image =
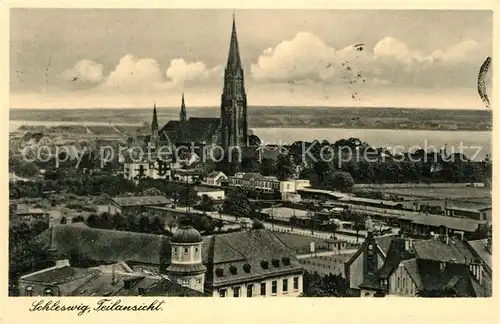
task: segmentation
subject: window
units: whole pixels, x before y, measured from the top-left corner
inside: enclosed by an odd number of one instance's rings
[[[283,278],[282,285],[282,289],[284,293],[287,293],[288,291],[288,278],[284,279]]]
[[[196,278],[196,282],[197,284],[201,284],[202,281],[201,278]]]
[[[247,287],[247,297],[252,297],[253,295],[253,284],[248,284]]]
[[[294,277],[293,280],[293,288],[296,292],[299,288],[299,277]]]
[[[184,254],[188,254],[188,248],[184,248]]]
[[[277,282],[278,281],[274,280],[272,282],[272,290],[271,294],[277,294]]]
[[[53,292],[51,288],[46,288],[44,291],[44,295],[47,296],[54,296]]]
[[[185,286],[189,286],[189,280],[187,279],[183,279],[182,281],[182,285]]]
[[[198,247],[196,247],[195,250],[196,253],[198,253]]]
[[[265,296],[266,294],[266,283],[264,282],[262,283],[261,284],[261,296]]]
[[[234,287],[233,288],[233,296],[236,297],[240,297],[240,287],[238,286]]]
[[[25,296],[33,296],[33,290],[31,286],[29,286],[25,288]]]
[[[219,289],[219,293],[220,297],[226,297],[226,289]]]
[[[177,255],[178,253],[178,248],[176,247],[174,247],[173,250],[174,255]]]

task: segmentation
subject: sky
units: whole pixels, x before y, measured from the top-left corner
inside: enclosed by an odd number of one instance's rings
[[[477,77],[480,66],[487,56],[492,56],[492,11],[381,10],[234,10],[241,58],[243,62],[248,105],[289,106],[330,106],[479,109],[485,109],[477,93]],[[187,106],[219,106],[230,39],[233,10],[211,9],[196,10],[178,9],[10,9],[10,108],[105,108],[150,107],[155,100],[158,106],[178,107],[184,91]],[[488,80],[491,97],[491,71]]]

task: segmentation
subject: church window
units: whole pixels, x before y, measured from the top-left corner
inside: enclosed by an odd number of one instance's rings
[[[177,255],[178,253],[178,248],[176,247],[173,248],[174,255]]]
[[[184,248],[184,254],[188,254],[188,248]]]

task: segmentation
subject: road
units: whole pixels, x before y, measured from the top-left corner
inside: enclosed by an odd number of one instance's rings
[[[324,239],[328,239],[332,237],[332,232],[327,232],[315,230],[311,234],[311,230],[299,228],[294,227],[293,230],[290,226],[279,224],[274,224],[267,222],[262,222],[265,228],[274,231],[279,232],[283,232],[319,238]],[[251,221],[250,218],[240,217],[236,218],[235,216],[226,214],[220,214],[217,212],[207,212],[206,214],[214,218],[218,218],[228,222],[235,223],[242,221]],[[362,237],[355,238],[357,237],[351,235],[336,233],[335,235],[336,239],[337,239],[352,243],[362,243],[365,239]],[[190,212],[194,213],[203,214],[203,212],[191,208]],[[176,210],[186,210],[186,207],[177,207]],[[355,232],[353,230],[353,235]]]

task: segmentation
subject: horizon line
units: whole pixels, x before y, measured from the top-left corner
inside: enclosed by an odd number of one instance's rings
[[[302,109],[313,108],[340,109],[396,109],[400,110],[409,109],[432,110],[457,110],[464,111],[462,110],[475,111],[493,111],[485,107],[481,108],[478,107],[474,108],[464,107],[466,108],[450,108],[428,107],[406,107],[384,106],[338,106],[304,105],[299,105],[295,106],[291,105],[248,105],[247,107],[262,109],[267,108],[298,108]],[[57,108],[35,107],[9,107],[9,110],[84,110],[99,109],[103,110],[126,109],[152,109],[153,106],[149,107],[141,106],[143,107],[135,107],[118,106],[114,107],[73,107]],[[203,108],[208,109],[213,108],[217,109],[221,107],[215,105],[211,106],[191,105],[187,108]],[[156,109],[179,109],[181,106],[160,106],[156,105]]]

